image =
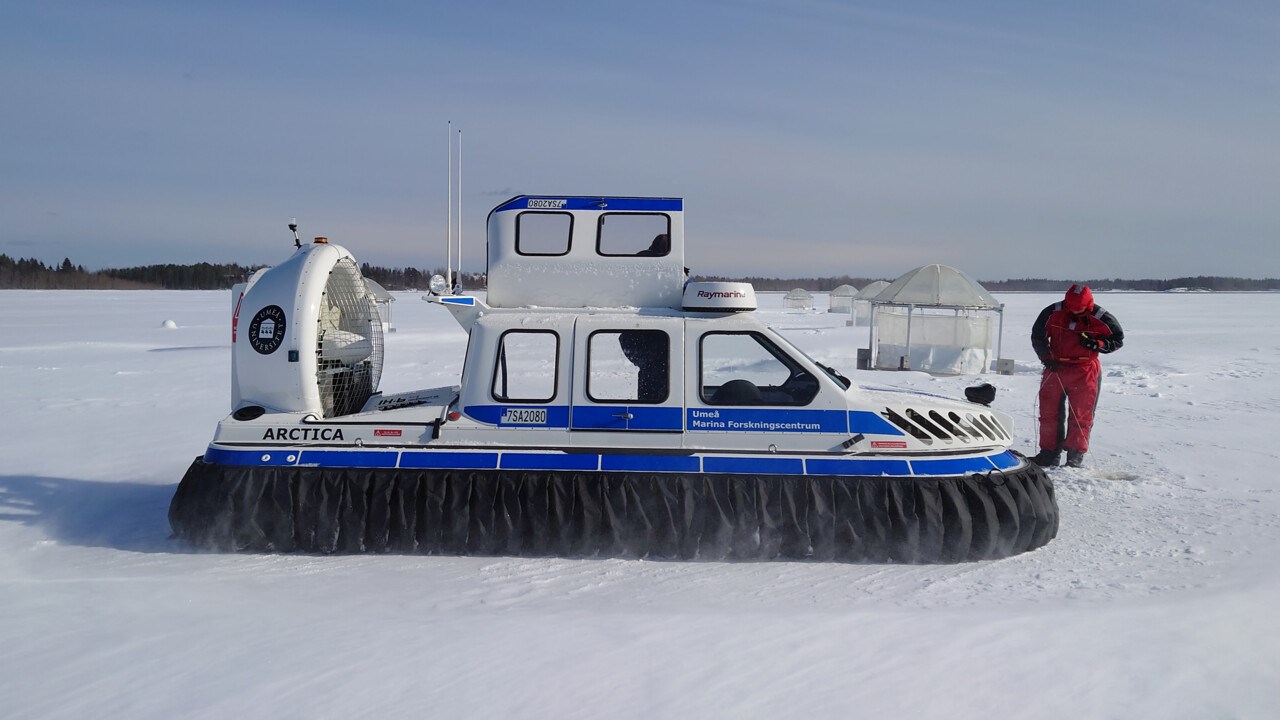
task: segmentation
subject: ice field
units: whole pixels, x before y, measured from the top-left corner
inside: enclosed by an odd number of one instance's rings
[[[178,481],[229,408],[231,299],[228,292],[0,291],[0,649],[0,716],[8,718],[444,717],[453,718],[1265,718],[1280,706],[1280,362],[1280,294],[1098,293],[1097,300],[1125,326],[1126,347],[1103,359],[1103,388],[1086,468],[1051,470],[1062,515],[1058,538],[1040,550],[999,561],[944,566],[672,562],[471,557],[226,555],[195,551],[170,538],[165,511]],[[960,397],[965,386],[985,379],[999,388],[994,407],[1015,415],[1019,451],[1033,454],[1039,368],[1027,337],[1035,315],[1058,295],[1005,293],[1004,356],[1016,359],[1016,374],[936,378],[920,372],[856,372],[854,358],[868,331],[825,311],[826,295],[816,294],[818,311],[784,310],[780,294],[761,294],[762,316],[808,353],[860,383],[891,384]],[[391,392],[456,383],[467,339],[445,310],[397,292],[381,389]]]

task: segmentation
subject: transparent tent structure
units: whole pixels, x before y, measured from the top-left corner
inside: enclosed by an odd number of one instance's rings
[[[391,303],[396,300],[388,291],[375,281],[366,277],[364,279],[370,296],[373,300],[381,321],[384,334],[396,331],[392,324]]]
[[[784,307],[788,309],[813,309],[813,298],[810,292],[802,288],[794,288],[787,293],[784,297]]]
[[[1003,305],[978,283],[966,274],[952,267],[934,264],[916,268],[891,283],[870,300],[870,343],[871,365],[872,369],[909,369],[944,375],[976,374],[986,372],[1000,355],[1002,337]]]
[[[857,288],[847,284],[836,287],[829,293],[829,303],[828,312],[835,313],[843,313],[848,314],[852,312],[852,306],[854,299],[858,293]]]
[[[853,300],[850,312],[852,316],[850,324],[862,326],[869,325],[871,316],[871,302],[884,288],[888,287],[890,283],[886,281],[875,281],[863,288]]]

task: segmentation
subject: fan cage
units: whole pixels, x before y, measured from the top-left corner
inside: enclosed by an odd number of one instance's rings
[[[344,257],[335,265],[328,278],[320,301],[316,350],[317,362],[317,384],[324,417],[328,418],[359,412],[378,387],[383,363],[384,351],[381,320],[375,302],[354,260]],[[325,355],[326,339],[332,344],[341,342],[356,349],[357,358]]]

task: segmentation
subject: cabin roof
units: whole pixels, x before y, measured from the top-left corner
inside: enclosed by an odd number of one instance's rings
[[[505,211],[534,209],[551,210],[602,210],[625,211],[676,212],[683,211],[683,199],[668,197],[643,197],[540,195],[518,195],[500,204],[492,210],[491,214]]]

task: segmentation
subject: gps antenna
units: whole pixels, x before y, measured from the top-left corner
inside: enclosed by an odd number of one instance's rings
[[[295,247],[300,249],[301,245],[300,238],[298,234],[297,218],[291,218],[290,222],[288,226],[293,233],[295,241]]]

